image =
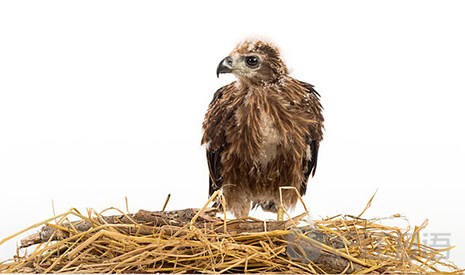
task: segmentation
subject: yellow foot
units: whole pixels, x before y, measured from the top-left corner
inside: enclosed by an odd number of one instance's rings
[[[283,221],[284,215],[284,208],[280,206],[279,206],[277,210],[277,221]]]

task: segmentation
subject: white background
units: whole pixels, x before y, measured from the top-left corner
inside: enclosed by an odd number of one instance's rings
[[[233,80],[232,76],[215,77],[216,64],[240,41],[247,37],[263,37],[279,45],[293,77],[315,84],[325,108],[326,130],[315,178],[311,179],[305,199],[315,218],[344,214],[359,214],[372,194],[379,189],[371,208],[364,215],[368,218],[385,217],[397,213],[404,214],[412,225],[418,225],[428,218],[427,233],[450,233],[450,243],[458,247],[451,252],[451,260],[465,267],[465,222],[463,218],[463,194],[465,159],[464,103],[465,83],[465,10],[460,1],[309,1],[305,2],[245,1],[125,1],[0,1],[0,239],[53,215],[52,200],[57,214],[74,206],[84,213],[87,207],[100,211],[111,206],[125,208],[124,197],[128,197],[130,211],[160,209],[168,192],[172,195],[168,209],[201,207],[207,198],[208,180],[204,148],[200,147],[201,124],[208,105],[216,89]],[[13,256],[18,238],[0,246],[0,260]],[[260,211],[251,214],[259,217]]]

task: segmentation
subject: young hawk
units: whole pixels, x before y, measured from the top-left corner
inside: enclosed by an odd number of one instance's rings
[[[283,192],[281,201],[279,187],[284,186],[294,186],[301,195],[305,194],[309,176],[315,173],[319,146],[322,136],[323,124],[322,107],[319,100],[319,94],[314,90],[312,85],[295,79],[288,75],[288,70],[281,58],[278,48],[269,43],[261,41],[243,41],[230,54],[220,62],[217,68],[217,76],[222,73],[233,73],[237,80],[219,89],[210,104],[203,123],[204,132],[201,143],[206,145],[207,156],[210,175],[209,184],[209,195],[221,188],[226,201],[226,209],[234,214],[236,218],[246,218],[252,207],[260,206],[266,211],[276,212],[281,207],[290,208],[294,207],[298,199],[296,192],[289,189]]]

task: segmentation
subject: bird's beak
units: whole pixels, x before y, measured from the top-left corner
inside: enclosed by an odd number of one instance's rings
[[[219,64],[216,71],[217,77],[219,77],[219,74],[224,73],[230,73],[232,72],[233,58],[232,58],[229,56],[228,56],[222,60]]]

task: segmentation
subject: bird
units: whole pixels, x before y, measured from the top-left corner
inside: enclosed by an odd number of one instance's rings
[[[238,44],[228,56],[221,60],[216,69],[217,78],[222,74],[233,74],[236,80],[222,87],[216,91],[206,113],[202,126],[203,130],[201,144],[205,146],[209,171],[209,197],[218,189],[224,197],[227,211],[239,219],[247,218],[251,209],[260,207],[265,211],[278,213],[278,220],[283,220],[284,209],[294,209],[299,197],[306,193],[308,179],[315,174],[320,143],[323,139],[324,123],[323,110],[320,100],[320,95],[311,84],[290,77],[288,69],[281,57],[279,48],[270,42],[261,40],[244,40]],[[295,188],[294,193],[290,190],[280,191],[280,187]]]

